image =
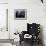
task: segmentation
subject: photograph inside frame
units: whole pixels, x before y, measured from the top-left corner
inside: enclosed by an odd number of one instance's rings
[[[15,9],[14,11],[15,19],[21,20],[24,19],[24,20],[27,19],[27,9]]]

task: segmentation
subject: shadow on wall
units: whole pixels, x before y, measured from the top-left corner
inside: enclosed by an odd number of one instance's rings
[[[43,27],[44,26],[40,25],[40,38],[42,41],[42,45],[45,46],[44,43],[43,31]]]

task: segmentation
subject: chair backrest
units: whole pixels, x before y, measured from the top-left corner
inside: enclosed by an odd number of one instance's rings
[[[31,24],[27,23],[27,27],[28,33],[32,35],[33,33],[35,35],[39,33],[40,31],[40,24],[33,23]]]

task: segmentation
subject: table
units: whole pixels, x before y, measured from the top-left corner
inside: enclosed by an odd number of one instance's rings
[[[14,40],[14,44],[17,46],[19,46],[20,42],[19,44],[20,38],[18,33],[16,36],[15,34]]]

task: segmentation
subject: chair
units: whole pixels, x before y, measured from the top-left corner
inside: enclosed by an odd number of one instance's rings
[[[20,45],[22,41],[25,41],[24,35],[27,34],[31,35],[32,37],[28,40],[31,42],[32,46],[34,42],[38,42],[39,44],[39,38],[40,28],[40,24],[33,23],[31,24],[27,23],[27,31],[22,31],[22,34],[18,35],[20,36]],[[26,41],[28,39],[27,37]]]

